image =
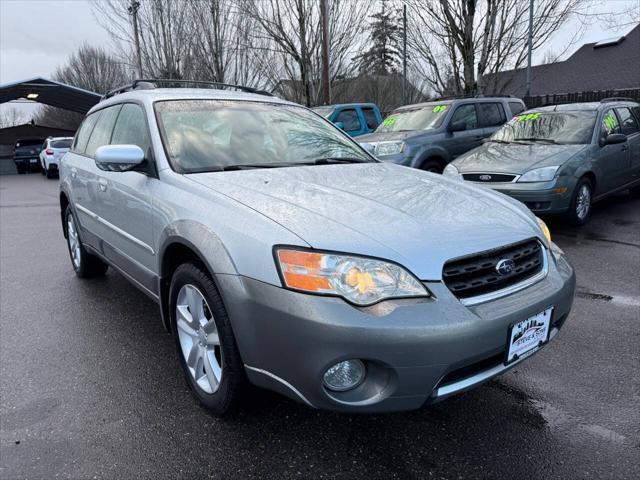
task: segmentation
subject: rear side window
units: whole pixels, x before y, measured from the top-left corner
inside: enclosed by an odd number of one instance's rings
[[[498,103],[480,103],[477,105],[478,111],[480,116],[481,126],[486,127],[497,126],[501,125],[506,122],[506,116],[502,105]]]
[[[338,122],[342,122],[344,126],[344,131],[351,131],[360,130],[361,124],[359,118],[355,109],[346,109],[341,111],[340,111],[335,120],[334,123]]]
[[[86,147],[85,154],[90,157],[93,157],[97,148],[110,143],[111,136],[116,119],[121,107],[120,105],[117,105],[104,109],[94,128]]]
[[[76,135],[73,146],[73,151],[79,153],[84,154],[89,137],[99,117],[102,112],[98,111],[87,116],[83,121]]]
[[[616,110],[620,118],[620,122],[621,132],[626,135],[631,135],[639,131],[638,123],[632,114],[629,108],[624,107],[622,108],[617,108]]]
[[[111,144],[124,145],[138,145],[148,156],[148,150],[150,147],[150,141],[143,108],[135,104],[125,104],[122,108],[116,122],[111,140]]]
[[[525,110],[525,108],[522,103],[518,102],[508,102],[512,115],[515,116]]]
[[[461,122],[465,123],[467,130],[472,129],[478,128],[478,121],[475,106],[471,104],[463,105],[457,108],[452,117],[451,123]]]
[[[378,127],[379,123],[379,122],[374,110],[371,108],[363,108],[362,111],[368,128],[370,129],[374,129]]]

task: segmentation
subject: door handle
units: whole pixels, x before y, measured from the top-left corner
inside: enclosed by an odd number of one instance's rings
[[[100,179],[98,180],[99,188],[102,192],[105,192],[107,189],[107,182],[104,180]]]
[[[77,169],[76,167],[72,167],[71,170],[71,176],[72,178],[76,178],[77,174]]]
[[[627,151],[629,149],[628,145],[623,145],[621,149],[621,151]]]

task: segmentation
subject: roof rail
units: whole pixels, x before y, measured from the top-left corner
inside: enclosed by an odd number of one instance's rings
[[[601,98],[600,103],[614,102],[618,101],[623,102],[636,102],[636,100],[632,98],[628,97],[608,97],[603,99],[602,100]]]
[[[136,79],[131,83],[108,91],[102,98],[103,100],[128,91],[141,89],[170,88],[184,88],[187,86],[196,86],[196,88],[233,88],[244,92],[268,96],[274,96],[266,91],[244,86],[226,83],[194,80],[162,79]]]

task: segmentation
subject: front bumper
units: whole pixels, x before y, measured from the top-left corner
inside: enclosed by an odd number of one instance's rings
[[[508,297],[466,308],[440,281],[426,284],[435,297],[430,299],[386,301],[370,307],[356,308],[340,299],[301,294],[240,276],[220,275],[216,277],[229,314],[248,377],[256,385],[271,389],[314,407],[349,412],[383,412],[415,409],[473,387],[503,372],[517,363],[505,367],[502,363],[509,325],[539,313],[550,306],[554,307],[550,340],[557,335],[572,306],[575,283],[574,271],[559,253],[557,260],[550,254],[549,271],[545,279]],[[367,366],[367,377],[361,385],[349,392],[331,392],[322,387],[322,377],[326,369],[337,362],[354,358],[362,359]]]
[[[517,183],[482,183],[474,182],[509,196],[523,203],[533,212],[540,215],[563,213],[569,209],[573,190],[573,184],[561,178],[556,181],[548,182]]]

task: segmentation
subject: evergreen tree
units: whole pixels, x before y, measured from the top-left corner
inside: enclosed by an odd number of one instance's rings
[[[402,33],[401,20],[401,16],[397,10],[389,10],[387,0],[382,0],[380,10],[376,13],[370,16],[372,20],[368,28],[369,48],[359,55],[354,58],[360,72],[367,74],[385,75],[398,72],[402,63],[401,50],[400,46]]]

